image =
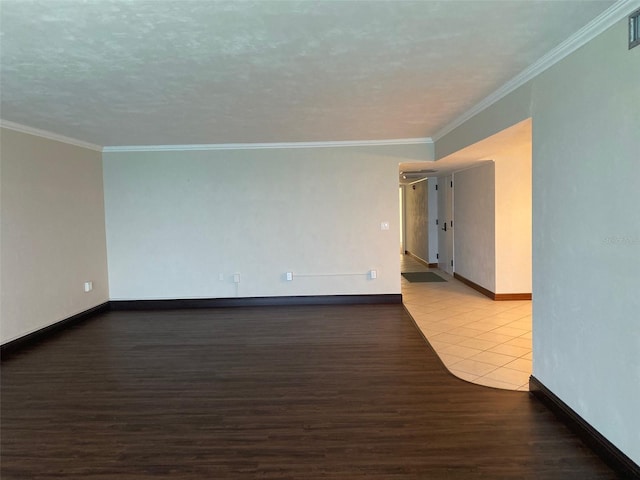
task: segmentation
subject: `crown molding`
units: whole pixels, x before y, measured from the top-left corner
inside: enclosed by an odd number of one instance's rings
[[[0,127],[49,139],[101,152],[143,152],[228,150],[267,149],[310,148],[347,147],[429,144],[433,144],[431,137],[395,139],[343,141],[311,142],[258,143],[208,144],[160,145],[108,146],[104,147],[47,131],[0,119]]]
[[[0,119],[0,127],[48,139],[76,146],[100,152],[104,149],[101,146],[69,137],[64,136],[47,131],[34,128],[23,125],[13,122]]]
[[[106,146],[101,150],[106,153],[127,152],[150,152],[173,151],[197,151],[220,150],[237,150],[270,149],[311,148],[376,146],[397,145],[433,144],[433,140],[429,137],[423,138],[412,138],[380,140],[342,141],[310,142],[261,143],[205,144],[165,145],[113,146]]]
[[[438,131],[432,138],[436,141],[449,133],[470,119],[552,66],[584,45],[619,21],[623,19],[640,6],[640,0],[620,0],[579,30],[569,38],[550,51],[529,67],[514,77],[498,89],[470,109]]]

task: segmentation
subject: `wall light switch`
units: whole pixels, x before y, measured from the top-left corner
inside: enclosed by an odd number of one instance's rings
[[[240,283],[240,275],[241,274],[237,273],[233,275],[233,279],[234,283]]]
[[[286,272],[286,280],[288,281],[292,281],[293,279],[293,272]]]
[[[371,280],[372,279],[376,279],[377,277],[377,271],[375,270],[370,270],[369,275]]]
[[[381,222],[380,227],[381,230],[389,230],[390,227],[389,222]]]

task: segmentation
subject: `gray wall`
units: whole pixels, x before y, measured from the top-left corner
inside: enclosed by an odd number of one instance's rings
[[[104,177],[110,293],[112,299],[145,299],[360,294],[400,294],[399,249],[398,159],[391,148],[343,147],[168,152],[104,153]],[[283,276],[289,271],[294,272],[294,281],[288,283]],[[377,269],[377,280],[366,276],[370,269]],[[240,284],[232,282],[233,273],[241,273]],[[389,230],[381,230],[381,222],[389,222]]]
[[[489,162],[454,174],[454,232],[455,272],[489,290],[495,292],[496,281],[495,222],[495,163]]]
[[[627,21],[624,19],[526,84],[436,142],[436,156],[440,158],[518,122],[529,112],[533,119],[533,374],[559,397],[635,462],[640,464],[640,416],[637,405],[640,394],[640,327],[637,316],[640,309],[640,207],[640,167],[638,150],[640,126],[640,48],[627,50]]]
[[[531,116],[530,103],[531,96],[532,80],[521,86],[499,101],[479,113],[449,133],[436,140],[435,145],[435,158],[440,159],[493,135],[513,125],[525,120]]]
[[[533,249],[534,375],[593,426],[640,465],[640,320],[640,48],[627,50],[627,24],[624,20],[536,78],[533,93]]]
[[[413,184],[405,186],[405,198],[406,232],[405,249],[412,254],[429,263],[429,240],[428,229],[429,223],[428,186],[427,179]]]
[[[1,187],[0,294],[1,342],[5,343],[100,304],[109,299],[106,256],[101,156],[99,152],[2,128],[0,132],[1,156]],[[84,293],[84,281],[93,281],[94,291]]]

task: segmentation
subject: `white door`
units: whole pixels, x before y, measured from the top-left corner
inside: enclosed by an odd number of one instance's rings
[[[400,228],[400,254],[405,254],[405,216],[404,187],[400,185],[399,190],[399,206]]]
[[[438,258],[438,265],[440,269],[452,275],[454,271],[454,260],[453,205],[453,176],[447,176],[438,178],[438,225],[439,229],[438,242],[439,247]]]

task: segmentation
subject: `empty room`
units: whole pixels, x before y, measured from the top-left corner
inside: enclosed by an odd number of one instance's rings
[[[568,479],[640,478],[640,276],[640,0],[410,1],[0,0],[0,337],[1,349],[0,476],[4,479],[46,478],[297,479]],[[463,331],[476,336],[473,350],[464,346]],[[498,339],[495,347],[477,339]]]

